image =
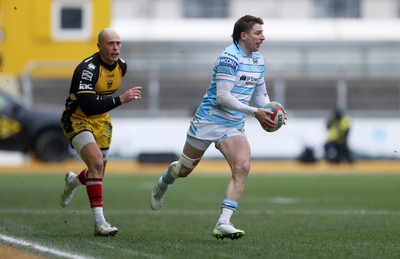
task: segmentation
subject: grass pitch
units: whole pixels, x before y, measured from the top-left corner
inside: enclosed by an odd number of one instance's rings
[[[168,192],[162,208],[154,213],[149,207],[149,195],[159,175],[106,175],[104,182],[105,213],[107,220],[119,228],[117,237],[94,237],[92,216],[84,186],[78,189],[72,202],[66,209],[59,206],[59,197],[64,185],[64,174],[33,175],[18,173],[0,175],[0,242],[49,258],[400,258],[400,204],[399,200],[400,174],[353,175],[349,174],[330,175],[250,175],[239,208],[232,218],[232,222],[247,233],[241,240],[217,240],[210,234],[217,220],[220,206],[229,175],[192,175],[185,179],[179,179]]]

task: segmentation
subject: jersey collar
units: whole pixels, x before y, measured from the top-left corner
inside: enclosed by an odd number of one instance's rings
[[[234,43],[235,45],[238,49],[241,55],[245,57],[251,58],[253,57],[253,53],[255,52],[252,52],[250,56],[247,56],[246,52],[243,50],[239,43]]]

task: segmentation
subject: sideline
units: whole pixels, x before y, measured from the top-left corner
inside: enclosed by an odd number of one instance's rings
[[[380,161],[358,161],[352,164],[342,164],[334,165],[321,161],[309,164],[303,163],[293,160],[276,161],[254,160],[251,163],[251,174],[350,174],[400,174],[400,161],[396,160]],[[0,173],[35,173],[39,174],[60,173],[64,173],[71,170],[76,172],[84,168],[84,163],[79,160],[72,160],[61,163],[45,163],[33,160],[19,165],[0,165]],[[107,174],[160,174],[169,165],[164,163],[154,164],[146,164],[128,160],[116,160],[110,159],[107,165]],[[230,170],[228,164],[223,160],[202,160],[195,170],[196,174],[227,174]]]
[[[82,255],[73,254],[62,251],[48,247],[36,244],[31,242],[0,234],[0,241],[13,245],[15,245],[23,247],[26,249],[28,248],[37,251],[50,254],[56,256],[74,259],[87,259],[90,257],[80,256]],[[41,258],[39,257],[35,257],[34,254],[32,258]],[[30,255],[26,258],[31,258]]]
[[[1,243],[0,244],[0,258],[4,258],[23,259],[45,259],[45,257],[41,257],[27,252],[24,250],[13,247],[12,246]]]

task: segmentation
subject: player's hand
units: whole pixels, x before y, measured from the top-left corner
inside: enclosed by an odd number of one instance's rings
[[[133,100],[141,99],[141,91],[142,87],[140,86],[136,86],[127,90],[119,96],[120,98],[121,103],[127,103]]]
[[[263,128],[272,128],[276,126],[276,124],[271,118],[271,117],[273,114],[273,112],[269,110],[262,108],[258,108],[255,114],[256,119],[257,119],[262,127]]]

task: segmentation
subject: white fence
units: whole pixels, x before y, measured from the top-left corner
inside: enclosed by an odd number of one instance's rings
[[[172,153],[179,155],[183,147],[190,118],[128,118],[113,118],[114,127],[112,144],[109,155],[111,159],[125,159],[136,160],[140,154]],[[325,119],[321,118],[289,118],[286,125],[276,132],[268,133],[262,130],[255,118],[248,118],[246,131],[252,150],[252,158],[257,159],[297,159],[306,146],[313,148],[317,159],[323,159],[323,147],[326,135],[325,124]],[[400,119],[357,119],[353,120],[350,136],[350,147],[355,154],[364,158],[379,159],[397,159],[400,155]],[[17,152],[6,152],[0,151],[0,165],[19,165],[27,162],[27,157]],[[214,146],[210,146],[205,155],[204,159],[222,159],[223,157]]]

